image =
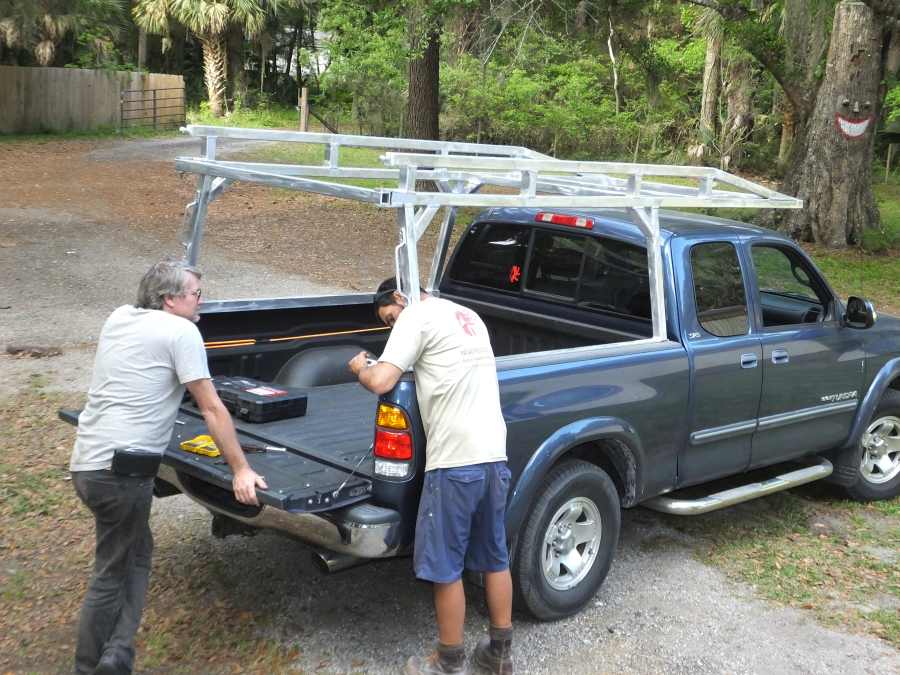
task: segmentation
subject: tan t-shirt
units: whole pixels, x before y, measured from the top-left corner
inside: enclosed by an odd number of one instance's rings
[[[380,360],[395,365],[403,371],[414,368],[418,403],[427,439],[426,471],[482,463],[506,460],[506,427],[501,411],[495,361],[485,325],[475,312],[450,301],[430,296],[421,302],[406,307],[399,315]]]
[[[109,469],[115,449],[131,448],[163,453],[170,439],[186,383],[210,377],[203,340],[196,326],[189,320],[161,310],[141,309],[126,305],[115,310],[106,321],[100,334],[87,402],[80,414],[76,440],[70,461],[70,472]]]

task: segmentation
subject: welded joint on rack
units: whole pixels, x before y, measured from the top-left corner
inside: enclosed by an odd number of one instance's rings
[[[521,195],[529,197],[535,197],[537,190],[537,172],[532,170],[521,171]]]
[[[628,182],[627,189],[629,193],[635,196],[639,196],[641,191],[642,175],[638,174],[631,174],[628,178]]]
[[[700,196],[706,197],[711,195],[713,191],[714,182],[714,178],[711,176],[705,176],[700,180],[698,192]]]
[[[223,177],[217,177],[213,179],[209,195],[209,201],[212,201],[218,198],[224,191],[228,187],[233,184],[233,180]]]
[[[332,169],[337,169],[339,165],[339,152],[340,144],[336,142],[332,142],[325,146],[325,158],[327,166]]]
[[[411,192],[415,191],[416,174],[417,168],[415,165],[401,165],[399,168],[399,182],[398,189],[402,191]]]

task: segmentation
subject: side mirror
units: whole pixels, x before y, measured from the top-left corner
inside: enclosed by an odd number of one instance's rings
[[[867,329],[874,325],[877,320],[877,315],[873,303],[867,299],[854,296],[849,296],[844,317],[844,324],[849,327],[860,329]]]

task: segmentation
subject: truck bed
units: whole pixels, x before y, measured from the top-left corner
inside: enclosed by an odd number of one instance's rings
[[[318,511],[359,501],[371,494],[372,458],[370,453],[377,397],[355,382],[308,389],[307,415],[265,423],[253,423],[234,419],[240,440],[285,447],[288,451],[247,454],[248,462],[256,472],[266,477],[270,489],[259,490],[260,502],[287,510]],[[222,457],[212,458],[183,451],[179,446],[182,441],[208,432],[199,411],[191,402],[181,407],[173,437],[163,461],[176,470],[200,481],[187,480],[189,485],[203,491],[202,482],[210,483],[226,491],[230,489],[232,474]],[[216,496],[234,506],[232,497],[222,494]],[[340,494],[334,494],[338,486],[343,486]]]

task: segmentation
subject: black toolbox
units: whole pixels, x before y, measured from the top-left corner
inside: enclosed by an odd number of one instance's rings
[[[212,378],[213,385],[226,408],[237,418],[255,423],[260,423],[306,415],[307,395],[305,390],[266,383],[246,377],[217,376]]]

